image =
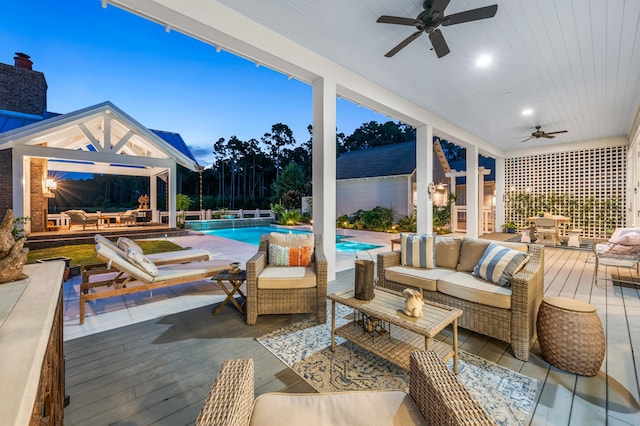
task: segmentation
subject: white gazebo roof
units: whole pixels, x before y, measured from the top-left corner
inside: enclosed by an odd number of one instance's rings
[[[0,134],[0,149],[16,148],[24,155],[33,157],[48,158],[48,169],[71,172],[94,173],[145,176],[159,175],[167,170],[168,162],[173,162],[196,172],[198,164],[185,146],[173,146],[170,142],[176,137],[164,139],[157,133],[148,129],[109,101],[41,121]]]

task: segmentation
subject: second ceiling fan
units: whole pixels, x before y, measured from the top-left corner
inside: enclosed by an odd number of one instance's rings
[[[563,130],[551,132],[546,132],[542,130],[540,125],[536,125],[538,126],[535,126],[536,131],[532,132],[530,137],[526,137],[525,139],[520,142],[522,143],[528,141],[535,138],[544,138],[551,139],[555,138],[555,135],[569,132],[567,130]]]
[[[429,34],[429,39],[438,58],[447,55],[450,51],[442,33],[437,27],[452,25],[494,17],[497,11],[497,5],[493,5],[465,11],[446,16],[444,15],[444,11],[451,0],[425,0],[423,4],[424,10],[415,18],[408,18],[384,15],[378,18],[377,22],[382,23],[413,26],[419,29],[397,45],[384,55],[387,57],[392,57],[402,49],[425,32]]]

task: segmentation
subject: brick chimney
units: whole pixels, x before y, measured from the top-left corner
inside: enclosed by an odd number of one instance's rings
[[[32,67],[33,63],[30,59],[30,56],[26,54],[19,52],[15,52],[16,56],[14,58],[15,63],[15,67],[24,68],[29,69],[27,70],[32,70]]]
[[[0,110],[6,110],[41,116],[45,114],[46,110],[47,92],[47,84],[43,73],[32,69],[33,63],[28,55],[17,51],[14,58],[15,66],[0,63]]]

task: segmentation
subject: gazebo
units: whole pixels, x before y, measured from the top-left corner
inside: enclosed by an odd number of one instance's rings
[[[176,226],[176,213],[175,209],[177,164],[196,172],[198,164],[178,134],[149,130],[109,101],[69,113],[56,116],[0,133],[0,178],[5,188],[12,188],[12,193],[0,193],[0,204],[13,209],[16,217],[31,216],[30,231],[43,231],[47,226],[47,198],[51,196],[49,172],[56,171],[139,176],[149,177],[150,203],[154,221],[159,219],[157,201],[158,178],[168,183],[169,227]]]

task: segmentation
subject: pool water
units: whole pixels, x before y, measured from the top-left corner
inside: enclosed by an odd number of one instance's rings
[[[277,232],[293,234],[306,234],[310,233],[309,231],[295,230],[273,227],[244,227],[242,228],[231,228],[202,231],[204,233],[247,243],[258,246],[261,235],[272,232]],[[377,248],[382,246],[372,244],[350,241],[348,236],[336,235],[336,250],[344,252],[359,251],[363,251]]]

